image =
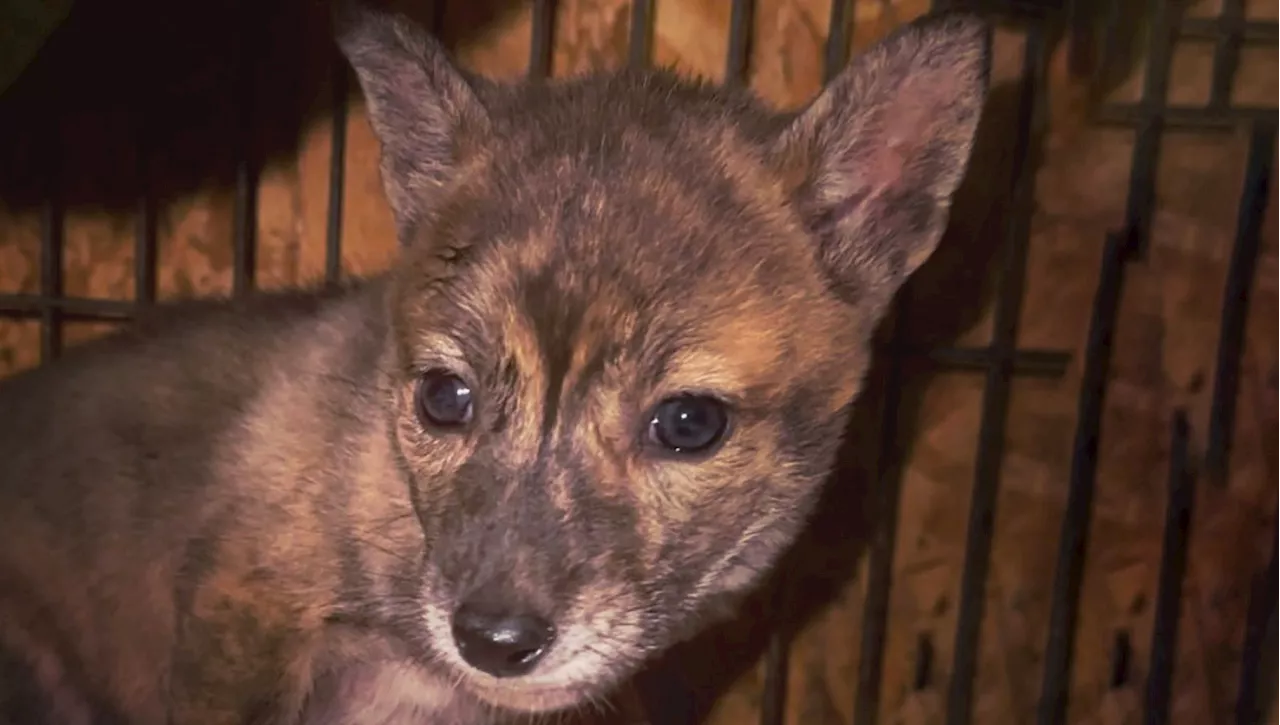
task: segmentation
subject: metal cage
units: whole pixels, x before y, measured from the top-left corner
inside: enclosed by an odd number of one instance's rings
[[[1151,30],[1142,100],[1134,104],[1101,106],[1095,121],[1136,130],[1125,224],[1108,235],[1094,299],[1079,399],[1066,511],[1062,524],[1036,725],[1065,723],[1073,642],[1094,488],[1099,430],[1125,269],[1142,264],[1151,228],[1156,165],[1164,129],[1189,129],[1208,134],[1250,126],[1251,141],[1227,283],[1223,296],[1206,460],[1210,472],[1223,467],[1231,441],[1246,302],[1257,261],[1276,144],[1276,108],[1234,108],[1227,99],[1242,45],[1277,46],[1276,23],[1245,21],[1243,0],[1226,0],[1217,19],[1176,19],[1165,0],[1146,1]],[[985,382],[950,685],[946,698],[946,725],[970,724],[974,681],[1011,379],[1015,376],[1062,376],[1070,359],[1067,351],[1018,348],[1015,330],[1022,301],[1036,162],[1032,138],[1043,119],[1042,92],[1051,42],[1067,37],[1073,71],[1086,74],[1104,64],[1116,41],[1113,25],[1119,0],[996,0],[971,4],[1024,26],[1027,34],[1022,70],[1011,212],[1004,221],[993,338],[987,347],[914,348],[904,337],[902,323],[888,326],[883,340],[892,371],[905,355],[921,355],[939,367],[981,373]],[[1188,421],[1179,411],[1170,430],[1169,492],[1149,674],[1145,683],[1143,723],[1167,723],[1194,476],[1188,465]],[[891,372],[884,388],[876,509],[887,530],[871,541],[854,725],[876,725],[899,490],[898,472],[889,455],[897,448],[895,409],[903,380]],[[135,304],[64,296],[62,275],[62,209],[54,177],[44,203],[39,294],[0,294],[0,317],[40,320],[42,362],[59,356],[63,322],[129,320]],[[1268,566],[1253,579],[1237,705],[1236,725],[1260,724],[1265,703],[1258,702],[1266,670],[1261,642],[1276,622],[1276,557],[1274,542]],[[343,61],[335,59],[342,71],[334,74],[331,151],[325,275],[332,282],[342,275],[343,170],[350,76]],[[1188,37],[1215,43],[1212,98],[1206,107],[1169,106],[1165,101],[1174,42]],[[241,294],[254,286],[257,169],[247,152],[236,161],[233,292]],[[156,301],[156,208],[146,194],[137,203],[136,305]],[[740,83],[747,73],[754,2],[733,0],[725,77]],[[761,725],[783,722],[786,643],[776,642],[768,649]],[[540,77],[550,72],[555,1],[534,0],[529,74]],[[849,56],[853,1],[835,0],[831,5],[824,74],[829,79]],[[629,63],[647,64],[653,0],[632,0]],[[918,668],[929,668],[933,650],[926,640],[917,648]],[[1115,644],[1118,659],[1128,657],[1128,639],[1121,633]],[[240,119],[247,126],[253,119],[247,101]],[[893,317],[910,314],[901,299]],[[241,78],[251,77],[253,68],[245,65]]]

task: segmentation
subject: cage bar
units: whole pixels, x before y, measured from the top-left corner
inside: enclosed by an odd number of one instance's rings
[[[964,347],[932,347],[913,345],[906,345],[903,350],[904,357],[922,359],[944,370],[959,372],[977,372],[987,370],[994,362],[994,353],[991,347],[974,348]],[[1028,349],[1014,351],[1011,363],[1012,373],[1015,377],[1020,376],[1058,378],[1064,374],[1071,358],[1070,353],[1058,350]]]
[[[776,631],[770,636],[765,655],[765,685],[763,689],[760,707],[759,725],[784,725],[785,713],[790,643],[789,639]],[[784,604],[777,609],[785,610],[784,588],[775,599],[775,605]]]
[[[59,320],[72,321],[125,321],[133,316],[134,306],[131,302],[88,298],[47,297],[42,294],[19,294],[0,294],[0,317],[15,319],[45,319],[46,310],[53,310]],[[47,224],[50,215],[47,210],[45,214]]]
[[[652,0],[632,0],[629,32],[628,55],[628,63],[634,67],[645,67],[650,63],[652,36]]]
[[[1110,354],[1127,258],[1147,248],[1161,135],[1166,128],[1225,133],[1253,124],[1251,150],[1224,299],[1209,434],[1209,466],[1223,471],[1229,449],[1248,288],[1253,275],[1275,148],[1275,108],[1229,106],[1232,82],[1242,46],[1276,46],[1277,24],[1245,19],[1242,0],[1226,0],[1221,17],[1171,20],[1163,0],[1148,0],[1152,31],[1143,97],[1139,103],[1104,105],[1094,120],[1137,129],[1124,229],[1108,235],[1095,296],[1079,402],[1068,497],[1058,555],[1038,717],[1039,725],[1064,723],[1075,626],[1096,473],[1098,440]],[[1065,11],[1073,60],[1092,57],[1097,0],[958,0],[933,4],[1035,20],[1028,31],[1014,185],[1014,216],[1007,226],[993,343],[981,348],[917,345],[905,340],[910,303],[909,289],[902,292],[889,322],[874,505],[879,522],[868,545],[868,576],[854,711],[854,725],[875,725],[878,713],[903,463],[898,424],[905,360],[923,361],[944,370],[985,373],[986,381],[955,650],[947,703],[949,725],[969,722],[1010,380],[1017,376],[1062,376],[1070,359],[1068,352],[1016,348],[1016,323],[1021,302],[1033,160],[1031,136],[1038,106],[1049,15]],[[151,151],[145,130],[139,140],[138,171],[142,190],[136,202],[135,302],[66,297],[63,290],[64,210],[60,186],[61,148],[52,143],[48,195],[42,212],[39,294],[0,294],[0,318],[39,320],[41,362],[59,355],[64,321],[127,321],[156,298],[157,252],[156,200],[147,182]],[[1167,722],[1171,675],[1194,480],[1189,471],[1186,415],[1179,411],[1173,420],[1168,505],[1150,672],[1145,684],[1144,717],[1149,725]],[[234,182],[234,290],[240,294],[254,287],[259,162],[253,140],[254,57],[247,33],[237,49],[236,96],[238,142]],[[1254,581],[1241,666],[1236,725],[1261,723],[1260,689],[1268,678],[1263,641],[1275,636],[1275,533],[1269,565]],[[333,122],[325,247],[325,278],[332,283],[342,276],[341,237],[349,68],[338,56],[330,111]],[[1214,41],[1215,59],[1211,102],[1205,107],[1166,105],[1173,39]],[[724,78],[730,84],[748,82],[755,1],[733,0]],[[775,633],[765,655],[766,680],[760,715],[763,725],[780,725],[784,718],[789,641]],[[552,72],[556,2],[533,0],[529,76],[541,79]],[[831,80],[847,62],[853,19],[852,0],[831,0],[829,33],[824,49],[824,79]],[[639,67],[650,62],[654,0],[632,0],[628,62]],[[916,641],[913,687],[930,688],[938,670],[933,637],[923,632]],[[1112,678],[1117,687],[1129,682],[1132,654],[1128,631],[1117,632]],[[446,2],[432,1],[432,30],[441,29]]]
[[[61,201],[59,164],[55,164],[50,171],[50,190],[42,210],[41,258],[40,263],[41,296],[45,300],[61,298],[63,287],[63,258],[64,212]],[[62,347],[62,312],[56,305],[40,305],[40,364],[52,361],[60,355]]]
[[[1223,0],[1223,5],[1218,19],[1219,35],[1215,43],[1211,81],[1209,107],[1215,109],[1221,109],[1228,105],[1240,57],[1240,43],[1238,36],[1242,31],[1245,14],[1244,0]]]
[[[910,310],[910,285],[900,292],[890,319],[888,357],[883,384],[884,396],[880,410],[879,439],[873,505],[875,524],[867,548],[867,581],[862,620],[858,671],[852,725],[873,725],[877,722],[883,673],[884,643],[887,636],[887,624],[902,486],[902,460],[898,433],[900,404],[903,390],[902,353],[906,326],[904,322]]]
[[[142,125],[143,131],[137,135],[137,170],[139,193],[136,205],[135,262],[135,301],[140,306],[154,304],[157,293],[158,244],[157,235],[157,213],[154,196],[150,182],[151,141],[145,121]]]
[[[1190,106],[1169,106],[1159,111],[1159,119],[1148,119],[1149,114],[1142,104],[1112,104],[1100,108],[1093,120],[1102,125],[1146,128],[1155,123],[1163,129],[1186,131],[1217,132],[1232,132],[1241,125],[1265,121],[1276,117],[1276,110],[1258,107],[1240,106],[1219,110]],[[1144,156],[1140,160],[1154,173],[1154,158],[1149,159]],[[1151,144],[1159,140],[1153,137],[1140,137],[1139,143]],[[1155,153],[1146,150],[1145,154]]]
[[[426,0],[429,8],[426,20],[428,30],[433,33],[440,33],[445,29],[446,12],[448,4],[448,0]]]
[[[980,632],[985,606],[985,589],[990,560],[992,534],[1002,463],[1017,330],[1024,294],[1028,240],[1033,203],[1035,169],[1039,154],[1036,136],[1040,131],[1041,90],[1047,66],[1045,28],[1039,22],[1028,25],[1023,60],[1014,151],[1015,166],[1010,194],[1013,204],[1001,255],[999,293],[994,315],[993,364],[988,368],[984,388],[965,551],[965,564],[961,579],[959,612],[948,691],[946,722],[950,725],[969,725]]]
[[[1274,696],[1276,685],[1276,665],[1275,652],[1277,605],[1277,531],[1273,528],[1271,535],[1272,545],[1269,562],[1265,570],[1256,575],[1253,582],[1246,622],[1236,707],[1235,725],[1262,725],[1267,706],[1273,704],[1263,696]]]
[[[916,657],[912,680],[913,689],[918,692],[925,690],[931,686],[934,666],[934,648],[932,635],[926,631],[917,635],[916,648]]]
[[[1121,3],[1115,2],[1103,2],[1101,15],[1099,21],[1101,28],[1101,39],[1100,44],[1102,49],[1099,61],[1092,69],[1090,80],[1094,88],[1102,88],[1108,70],[1106,62],[1124,54],[1118,46],[1121,21]]]
[[[1066,6],[1067,26],[1071,29],[1068,38],[1068,66],[1073,76],[1080,77],[1088,76],[1095,68],[1097,63],[1097,40],[1093,19],[1096,8],[1096,0],[1067,0]]]
[[[1110,668],[1108,680],[1110,690],[1118,690],[1126,687],[1130,684],[1131,674],[1132,646],[1131,635],[1128,629],[1120,629],[1113,636],[1110,660]]]
[[[823,83],[828,83],[835,78],[846,65],[850,49],[850,37],[854,17],[851,6],[854,0],[832,0],[829,17],[828,36],[824,46]]]
[[[744,84],[748,81],[752,22],[755,4],[753,0],[732,0],[729,34],[725,70],[725,82],[729,84]]]
[[[342,227],[344,194],[346,137],[348,125],[348,99],[350,84],[350,70],[345,58],[335,51],[332,62],[331,135],[325,255],[325,280],[330,284],[338,282],[342,275]]]
[[[550,77],[552,68],[556,5],[555,0],[534,0],[531,27],[530,57],[528,67],[528,74],[530,78],[539,79]]]
[[[1118,316],[1128,241],[1124,235],[1112,233],[1107,238],[1099,281],[1094,298],[1079,398],[1067,501],[1062,525],[1052,591],[1051,609],[1040,700],[1037,709],[1037,725],[1064,725],[1076,622],[1096,477],[1098,442],[1110,362],[1113,336]]]
[[[252,290],[255,285],[256,271],[258,198],[259,173],[254,145],[253,126],[256,84],[255,48],[251,46],[252,34],[246,34],[240,37],[240,44],[236,49],[236,94],[237,124],[233,224],[233,294],[242,295]]]
[[[1209,423],[1206,466],[1219,480],[1226,469],[1234,423],[1239,385],[1239,375],[1244,339],[1244,330],[1261,241],[1262,227],[1269,200],[1276,139],[1276,125],[1274,119],[1269,122],[1255,124],[1251,134],[1248,161],[1237,213],[1236,234],[1222,301],[1220,329]]]
[[[1159,159],[1164,123],[1171,64],[1172,46],[1167,4],[1166,0],[1149,0],[1150,26],[1149,50],[1139,117],[1130,174],[1125,219],[1128,247],[1126,251],[1139,256],[1145,256],[1155,201],[1155,189],[1154,180]]]
[[[1189,428],[1185,411],[1180,409],[1175,412],[1171,426],[1168,490],[1160,570],[1152,635],[1150,659],[1144,693],[1143,725],[1167,725],[1169,719],[1174,668],[1176,660],[1180,612],[1194,497],[1195,481],[1189,468]]]
[[[1239,14],[1234,13],[1229,16],[1225,14],[1220,18],[1192,18],[1183,20],[1180,25],[1179,38],[1216,41],[1222,39],[1241,45],[1276,45],[1280,36],[1276,22],[1254,21],[1247,21]]]
[[[245,156],[237,160],[233,226],[234,232],[233,281],[234,294],[241,295],[253,289],[255,282],[256,255],[257,175],[250,162]]]
[[[961,10],[989,16],[998,16],[1005,19],[1024,21],[1034,21],[1062,15],[1066,10],[1071,0],[932,0],[930,6],[931,10]]]
[[[1175,33],[1179,39],[1210,41],[1215,43],[1214,79],[1211,94],[1217,93],[1221,101],[1204,106],[1166,105],[1169,64],[1172,51],[1169,34],[1164,28],[1168,16],[1161,14],[1153,18],[1151,54],[1148,67],[1156,72],[1147,74],[1142,102],[1136,103],[1115,103],[1101,106],[1095,114],[1094,122],[1110,126],[1146,127],[1152,115],[1158,115],[1161,127],[1172,130],[1217,131],[1226,132],[1233,131],[1242,123],[1254,123],[1275,119],[1276,109],[1271,107],[1230,106],[1228,87],[1237,65],[1239,46],[1275,47],[1280,43],[1277,23],[1245,20],[1241,15],[1226,13],[1232,6],[1224,5],[1224,15],[1218,18],[1191,18],[1182,20]],[[1228,56],[1226,63],[1220,63],[1223,52]],[[1157,1],[1157,10],[1163,14],[1163,5]],[[1114,11],[1118,4],[1112,3],[1107,6]],[[1235,48],[1229,51],[1220,51],[1224,47]],[[1149,168],[1154,173],[1153,163]]]

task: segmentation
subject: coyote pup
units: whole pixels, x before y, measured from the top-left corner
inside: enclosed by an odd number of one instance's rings
[[[803,525],[829,468],[868,363],[869,339],[896,291],[935,249],[967,162],[987,87],[988,41],[985,25],[964,15],[938,15],[908,25],[857,58],[806,109],[775,114],[743,90],[684,81],[666,71],[630,69],[566,80],[502,84],[458,71],[435,41],[400,17],[346,5],[337,14],[337,41],[357,72],[382,149],[381,171],[402,246],[389,272],[345,287],[167,306],[152,318],[0,385],[0,717],[3,723],[172,725],[488,723],[587,705],[606,696],[652,655],[701,628],[759,580]]]

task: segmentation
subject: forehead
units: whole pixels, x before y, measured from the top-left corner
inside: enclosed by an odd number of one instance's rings
[[[487,200],[502,208],[507,233],[518,237],[528,229],[554,232],[557,251],[567,262],[576,257],[595,266],[614,264],[632,267],[648,261],[678,267],[680,262],[711,264],[731,260],[720,253],[732,246],[758,259],[781,254],[799,226],[791,219],[781,180],[767,168],[762,149],[776,122],[772,115],[759,111],[748,99],[729,96],[730,91],[688,85],[664,74],[625,72],[619,75],[554,84],[523,85],[492,100],[494,131],[486,145],[489,162],[477,168],[478,185]]]
[[[413,250],[424,262],[413,271],[424,288],[448,277],[436,299],[436,321],[455,325],[466,317],[478,348],[500,344],[532,351],[526,356],[557,367],[598,364],[601,359],[645,359],[654,369],[685,370],[688,378],[706,378],[712,369],[745,383],[778,365],[796,338],[797,318],[804,314],[810,330],[834,313],[808,239],[759,149],[772,121],[747,109],[734,117],[722,101],[683,86],[664,87],[662,78],[629,83],[625,79],[523,90],[523,97],[494,100],[495,132],[485,146],[483,163],[474,164]],[[460,250],[446,275],[423,274],[424,268],[440,262],[440,249]]]
[[[611,364],[626,363],[626,373],[656,381],[672,377],[685,387],[743,393],[762,378],[777,374],[808,337],[804,330],[835,311],[829,301],[814,293],[820,282],[799,266],[749,245],[736,254],[686,226],[670,233],[663,223],[609,224],[614,215],[602,213],[597,224],[562,217],[485,246],[459,270],[446,293],[435,297],[441,321],[456,335],[472,359],[513,356],[519,370],[556,377],[572,371],[602,371]]]

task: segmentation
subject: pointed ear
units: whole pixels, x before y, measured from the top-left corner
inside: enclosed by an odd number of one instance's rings
[[[952,197],[966,169],[988,85],[990,42],[986,24],[966,14],[933,15],[902,27],[854,60],[776,139],[775,158],[793,188],[798,208],[812,231],[821,265],[843,297],[881,314],[903,282],[931,255],[946,227]]]
[[[487,129],[488,117],[477,95],[461,71],[453,65],[442,46],[408,18],[368,8],[359,0],[333,0],[331,7],[336,41],[342,52],[354,68],[366,100],[369,121],[381,145],[381,176],[402,244],[410,240],[413,228],[434,211],[434,203],[468,149],[464,137],[471,138]]]

